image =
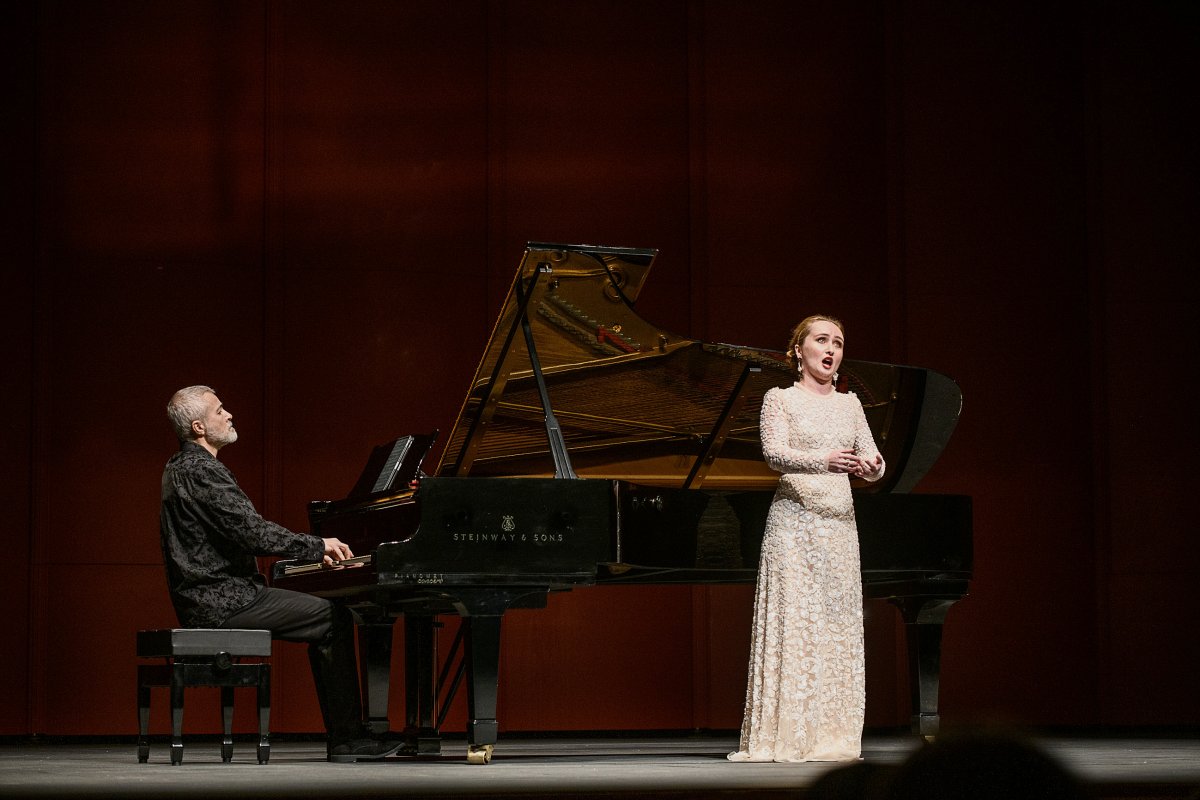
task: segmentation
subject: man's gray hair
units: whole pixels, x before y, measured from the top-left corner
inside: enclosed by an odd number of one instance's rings
[[[215,393],[210,386],[196,385],[178,390],[172,397],[167,405],[167,415],[180,441],[184,442],[193,439],[192,422],[202,418],[206,409],[204,395],[208,393]]]

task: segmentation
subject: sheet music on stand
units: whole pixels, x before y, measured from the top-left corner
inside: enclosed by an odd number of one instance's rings
[[[390,489],[397,473],[407,453],[413,442],[414,437],[410,435],[398,438],[393,444],[390,452],[372,488],[371,492],[382,492]]]

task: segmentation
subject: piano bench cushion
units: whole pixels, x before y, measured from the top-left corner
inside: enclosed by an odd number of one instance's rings
[[[271,634],[270,630],[246,629],[160,629],[139,631],[137,635],[137,656],[141,658],[212,657],[222,654],[233,657],[269,657],[271,653]]]

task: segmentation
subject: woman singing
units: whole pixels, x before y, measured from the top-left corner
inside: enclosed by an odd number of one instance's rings
[[[862,597],[858,540],[850,484],[851,475],[873,481],[882,477],[885,467],[857,396],[835,391],[837,372],[843,357],[844,329],[836,319],[821,315],[807,317],[793,331],[786,356],[799,375],[791,387],[770,389],[764,397],[760,426],[765,461],[782,475],[766,523],[758,575],[748,685],[739,749],[729,760],[793,762],[854,760],[860,757],[865,701]]]

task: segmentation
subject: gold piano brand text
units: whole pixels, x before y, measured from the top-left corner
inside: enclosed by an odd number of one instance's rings
[[[506,533],[452,533],[451,538],[454,542],[502,543],[529,542],[540,543],[560,543],[564,541],[563,535],[558,533],[517,534]]]

